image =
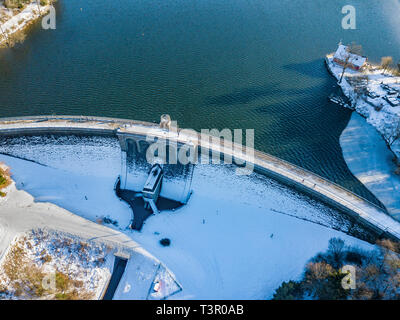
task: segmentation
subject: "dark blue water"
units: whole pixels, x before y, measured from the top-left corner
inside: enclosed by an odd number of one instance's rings
[[[339,40],[346,42],[355,41],[363,45],[364,53],[373,61],[379,61],[380,57],[390,55],[400,60],[400,4],[398,0],[353,0],[351,4],[357,9],[357,30],[345,30],[341,29],[342,7],[350,3],[346,0],[219,0],[114,0],[60,0],[57,4],[57,30],[42,30],[39,22],[32,27],[26,41],[15,48],[0,50],[0,116],[14,116],[44,114],[98,115],[158,122],[160,114],[168,113],[183,127],[200,128],[255,128],[256,147],[309,169],[368,197],[368,192],[354,179],[344,162],[339,143],[339,136],[350,118],[350,111],[327,102],[327,97],[334,89],[335,83],[324,67],[323,58],[326,53],[334,51]]]

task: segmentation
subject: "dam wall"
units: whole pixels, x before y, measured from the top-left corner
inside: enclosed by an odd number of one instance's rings
[[[9,118],[0,118],[0,136],[19,135],[62,134],[103,135],[119,137],[122,153],[122,172],[126,166],[126,159],[128,150],[129,140],[133,140],[137,142],[146,141],[146,137],[150,137],[175,142],[179,147],[183,145],[192,145],[198,154],[205,150],[221,152],[223,156],[232,157],[236,163],[250,163],[254,165],[254,171],[266,175],[324,202],[333,207],[349,215],[359,222],[383,237],[395,240],[400,240],[400,223],[388,215],[385,209],[378,206],[342,187],[309,171],[273,156],[235,143],[227,143],[222,139],[209,136],[208,139],[200,138],[200,134],[196,132],[177,128],[173,130],[160,128],[159,124],[131,120],[100,117],[56,116],[37,116],[33,117]],[[122,174],[121,183],[126,183],[126,177]]]

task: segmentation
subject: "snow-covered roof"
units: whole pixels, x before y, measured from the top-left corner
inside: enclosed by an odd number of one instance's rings
[[[154,190],[157,186],[162,176],[162,169],[160,165],[158,164],[157,164],[152,167],[152,168],[145,183],[143,190],[145,191],[149,191],[153,192]]]
[[[348,63],[349,62],[353,64],[353,65],[358,67],[362,67],[366,61],[367,58],[356,54],[350,53],[347,50],[347,46],[340,44],[337,50],[334,55],[334,58],[344,61],[349,57]]]

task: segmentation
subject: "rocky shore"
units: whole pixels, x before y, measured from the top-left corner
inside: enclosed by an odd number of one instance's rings
[[[8,8],[4,3],[0,2],[0,47],[7,46],[9,47],[14,45],[15,43],[24,40],[24,35],[20,33],[27,27],[42,16],[48,13],[51,5],[50,2],[42,2],[44,1],[36,2],[34,1],[20,8]]]
[[[338,84],[341,88],[344,94],[350,101],[355,111],[364,117],[368,123],[375,127],[385,140],[388,146],[394,154],[396,160],[400,165],[400,138],[396,138],[400,131],[400,106],[393,106],[385,99],[389,96],[387,88],[400,92],[400,76],[395,76],[389,73],[385,73],[381,68],[369,65],[363,72],[357,71],[347,68],[344,73],[343,80],[339,82],[343,71],[343,67],[333,61],[333,55],[327,55],[326,60],[327,67],[331,74],[338,80]],[[357,89],[362,85],[369,94],[364,95],[357,93]]]

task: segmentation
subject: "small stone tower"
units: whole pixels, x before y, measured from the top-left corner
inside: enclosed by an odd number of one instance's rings
[[[162,116],[161,114],[160,127],[160,128],[164,129],[169,130],[171,125],[171,117],[167,114],[163,114]]]

